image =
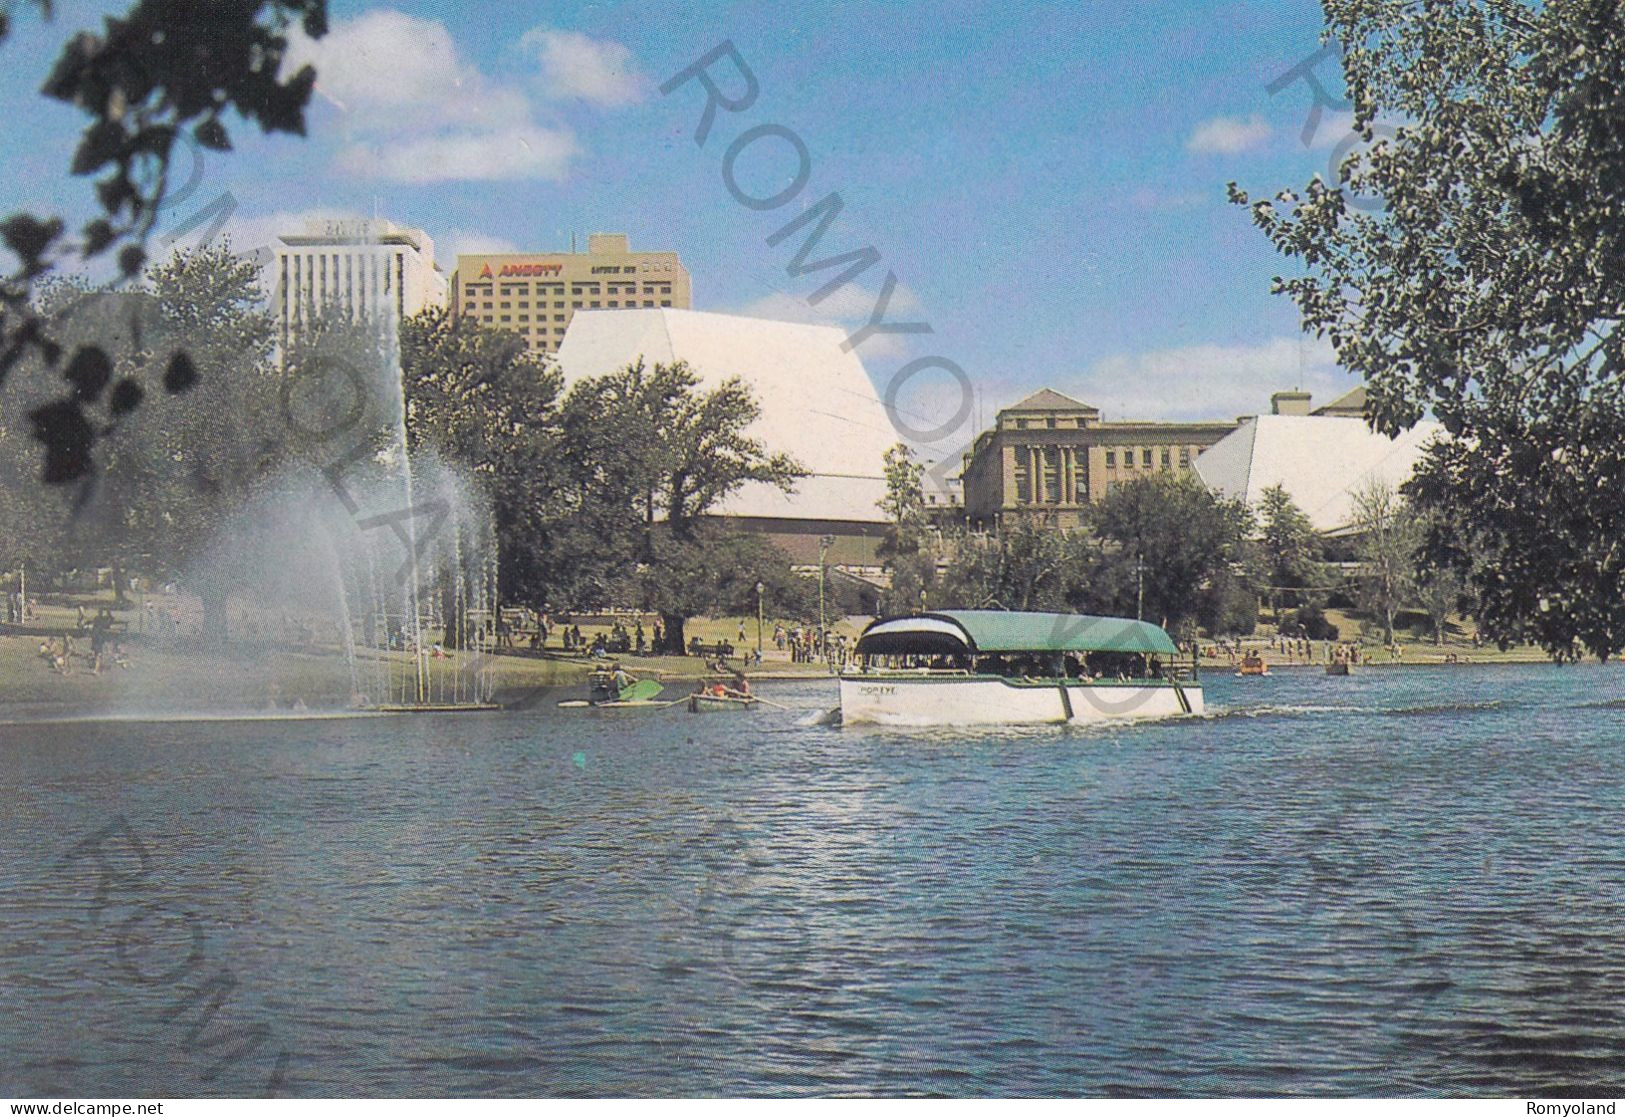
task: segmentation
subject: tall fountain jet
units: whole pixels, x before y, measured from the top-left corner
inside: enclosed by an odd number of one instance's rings
[[[405,555],[399,567],[402,620],[399,629],[410,663],[402,673],[398,693],[391,687],[388,701],[372,704],[399,708],[480,705],[490,702],[490,688],[484,662],[503,627],[495,609],[494,540],[487,511],[472,487],[431,454],[414,454],[409,428],[408,394],[400,344],[404,299],[401,251],[377,240],[377,223],[366,223],[366,268],[358,290],[362,303],[361,320],[374,340],[368,350],[377,356],[375,381],[385,404],[389,440],[379,456],[380,465],[399,483],[400,506],[358,519],[359,528],[393,538]],[[387,595],[383,598],[386,639],[379,658],[389,660]],[[451,661],[464,657],[470,670]]]
[[[297,451],[298,462],[266,485],[218,532],[214,545],[183,581],[200,600],[225,600],[236,642],[245,638],[273,651],[296,653],[309,676],[308,661],[332,665],[320,698],[358,708],[395,711],[482,707],[492,702],[491,656],[506,630],[498,614],[496,544],[488,502],[470,472],[418,443],[402,356],[402,250],[370,222],[360,222],[350,239],[288,249],[274,302],[285,327],[279,389],[287,430],[281,434]],[[282,703],[294,697],[285,686],[268,684]]]

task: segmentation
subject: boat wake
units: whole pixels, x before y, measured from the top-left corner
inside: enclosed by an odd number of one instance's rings
[[[1483,711],[1506,708],[1510,705],[1502,699],[1473,702],[1449,702],[1397,708],[1389,710],[1373,710],[1373,714],[1392,716],[1416,716]]]
[[[1478,712],[1507,708],[1510,704],[1502,700],[1487,700],[1475,702],[1445,702],[1390,708],[1372,708],[1355,705],[1300,704],[1267,704],[1237,707],[1210,707],[1202,717],[1208,720],[1222,720],[1234,718],[1254,719],[1280,717],[1299,717],[1323,714],[1359,714],[1371,716],[1402,717],[1415,717]],[[1625,709],[1625,700],[1619,700],[1615,705]]]
[[[1233,719],[1256,719],[1278,717],[1296,717],[1330,713],[1348,713],[1357,711],[1358,707],[1343,705],[1301,705],[1268,704],[1255,706],[1235,707],[1223,707],[1209,706],[1205,712],[1197,717],[1201,720],[1219,721]]]

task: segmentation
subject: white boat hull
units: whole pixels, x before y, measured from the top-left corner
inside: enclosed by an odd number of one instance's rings
[[[1024,683],[993,676],[936,677],[884,674],[843,676],[840,681],[842,723],[910,727],[1086,723],[1125,719],[1154,719],[1203,714],[1205,707],[1200,683],[1181,684],[1102,681],[1068,683],[1064,687],[1052,682]]]

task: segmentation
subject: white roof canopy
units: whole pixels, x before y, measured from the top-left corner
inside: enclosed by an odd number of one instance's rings
[[[1262,415],[1250,419],[1197,457],[1193,467],[1206,485],[1224,497],[1243,500],[1255,508],[1266,489],[1280,484],[1307,516],[1316,530],[1329,535],[1349,528],[1353,519],[1353,492],[1373,480],[1396,488],[1409,478],[1427,443],[1443,432],[1439,423],[1425,420],[1392,440],[1371,430],[1364,419],[1351,417]]]
[[[885,494],[883,453],[900,440],[857,354],[841,350],[846,333],[836,328],[661,307],[657,309],[577,311],[557,355],[566,384],[622,368],[641,358],[649,365],[687,361],[706,389],[738,376],[750,386],[762,412],[749,431],[771,452],[787,453],[810,471],[790,495],[763,484],[747,484],[715,509],[723,515],[883,523],[879,502]]]

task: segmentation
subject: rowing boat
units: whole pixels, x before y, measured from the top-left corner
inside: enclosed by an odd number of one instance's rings
[[[706,713],[729,712],[750,709],[759,704],[757,698],[727,695],[701,694],[693,694],[688,697],[688,710],[692,713]]]

